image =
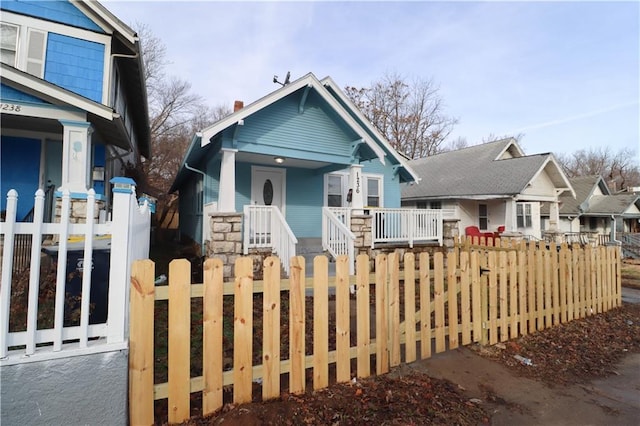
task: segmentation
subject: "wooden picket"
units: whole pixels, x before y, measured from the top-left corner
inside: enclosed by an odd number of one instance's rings
[[[281,262],[275,257],[268,257],[263,264],[263,281],[253,281],[253,259],[240,257],[235,263],[235,280],[224,283],[221,260],[209,259],[204,264],[204,284],[191,284],[191,270],[187,260],[174,260],[169,267],[169,286],[153,286],[153,263],[147,260],[134,263],[131,289],[130,414],[131,424],[151,424],[155,421],[177,423],[191,416],[192,393],[201,393],[203,415],[222,409],[226,386],[232,391],[232,402],[243,403],[256,399],[255,383],[260,383],[263,400],[277,398],[283,390],[294,394],[304,392],[307,385],[307,370],[314,389],[321,389],[332,383],[370,376],[373,357],[377,374],[387,373],[393,366],[432,356],[432,343],[436,353],[474,342],[496,343],[600,311],[604,311],[620,305],[620,252],[615,246],[595,249],[551,245],[549,249],[523,245],[509,246],[503,241],[499,247],[434,253],[421,253],[417,262],[413,253],[404,254],[402,271],[399,256],[395,254],[376,256],[374,272],[370,271],[368,255],[358,255],[354,276],[349,276],[348,258],[344,256],[337,260],[335,277],[329,277],[327,257],[315,257],[313,278],[305,278],[304,257],[291,258],[291,279],[280,279]],[[153,300],[169,302],[169,334],[168,382],[154,384]],[[223,365],[223,298],[233,298],[233,366]],[[192,339],[202,338],[202,377],[190,377]],[[191,329],[192,298],[203,298],[203,324],[201,336],[193,335]],[[281,299],[288,296],[288,348],[283,348]],[[307,302],[313,311],[311,355],[305,352]],[[152,401],[167,399],[168,418],[154,418]],[[254,312],[262,312],[261,347],[255,347]],[[289,389],[280,389],[282,373],[289,375]],[[255,295],[261,295],[262,306],[255,306]],[[329,342],[330,331],[335,331],[335,342]],[[356,370],[351,369],[351,360],[356,360]],[[350,333],[356,333],[353,347]],[[335,324],[335,330],[329,330],[329,323]],[[260,353],[259,362],[252,354]]]

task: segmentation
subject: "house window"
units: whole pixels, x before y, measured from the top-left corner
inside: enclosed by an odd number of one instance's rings
[[[428,203],[425,201],[418,201],[416,204],[416,208],[419,209],[428,209]]]
[[[531,203],[519,203],[516,205],[517,223],[517,228],[528,228],[532,227]]]
[[[344,176],[336,174],[328,174],[327,177],[327,200],[326,205],[329,207],[343,207],[343,180]]]
[[[488,208],[486,204],[479,204],[479,215],[478,213],[479,222],[478,224],[479,228],[484,230],[488,229]]]
[[[589,229],[592,231],[594,231],[598,229],[598,218],[596,217],[589,217]]]
[[[7,23],[2,23],[0,26],[1,35],[0,42],[0,62],[16,67],[18,36],[18,27]]]
[[[367,182],[366,205],[370,207],[381,207],[381,187],[382,179],[379,177],[366,177]]]
[[[430,208],[433,209],[442,209],[442,202],[440,201],[432,201],[430,204]]]

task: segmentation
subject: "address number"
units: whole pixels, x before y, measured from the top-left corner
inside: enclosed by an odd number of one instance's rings
[[[1,103],[0,110],[5,111],[14,111],[18,112],[21,111],[21,106],[19,105],[7,103]]]

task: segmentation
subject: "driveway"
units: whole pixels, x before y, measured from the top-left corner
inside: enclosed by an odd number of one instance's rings
[[[470,398],[477,398],[492,415],[492,425],[637,425],[640,417],[640,354],[630,354],[617,366],[611,376],[580,385],[550,387],[544,383],[517,376],[510,370],[502,365],[484,358],[465,348],[438,354],[429,359],[411,364],[408,368],[418,369],[433,377],[446,379],[459,385]]]

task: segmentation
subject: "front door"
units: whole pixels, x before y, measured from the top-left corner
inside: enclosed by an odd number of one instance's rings
[[[255,207],[264,206],[274,206],[279,208],[280,212],[284,215],[285,205],[285,169],[262,167],[252,167],[252,176],[251,203]],[[249,231],[251,236],[252,243],[260,245],[271,245],[271,228],[272,218],[270,209],[262,209],[258,208],[253,211],[250,221]]]
[[[251,205],[257,205],[274,206],[278,207],[283,214],[285,210],[285,169],[262,167],[254,167],[252,170],[252,186]]]

